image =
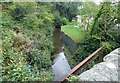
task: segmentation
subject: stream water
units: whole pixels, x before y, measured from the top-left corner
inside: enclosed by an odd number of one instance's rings
[[[54,52],[53,53],[54,55],[60,53],[62,50],[62,45],[63,47],[61,40],[61,30],[58,28],[54,28],[53,35],[54,47]]]
[[[53,77],[53,81],[60,81],[60,77],[61,78],[68,73],[71,69],[69,64],[66,58],[62,48],[63,48],[63,46],[61,40],[61,30],[57,28],[55,28],[53,33],[54,45],[55,49],[54,47],[54,55],[55,57],[53,61],[52,69]]]

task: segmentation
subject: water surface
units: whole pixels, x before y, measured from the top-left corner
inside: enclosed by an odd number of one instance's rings
[[[55,28],[53,33],[54,45],[55,49],[54,47],[54,55],[55,57],[53,61],[52,69],[53,77],[53,81],[60,81],[60,77],[61,78],[68,73],[71,69],[69,64],[62,49],[63,45],[61,41],[61,30],[57,28]]]

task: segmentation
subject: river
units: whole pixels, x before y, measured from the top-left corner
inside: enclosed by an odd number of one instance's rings
[[[61,39],[61,30],[57,28],[55,28],[53,33],[54,47],[55,47],[54,50],[54,58],[52,68],[53,77],[53,81],[60,81],[60,77],[61,78],[71,70],[70,66],[65,56],[63,49],[63,45]]]
[[[54,52],[53,53],[54,55],[60,53],[62,50],[62,45],[63,47],[61,40],[61,30],[58,28],[54,28],[53,35],[54,47]]]

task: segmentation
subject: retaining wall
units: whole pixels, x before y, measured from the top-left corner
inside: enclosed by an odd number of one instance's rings
[[[63,32],[61,32],[61,37],[63,44],[64,44],[69,47],[70,50],[72,54],[74,54],[77,48],[77,43],[75,42],[68,36]]]

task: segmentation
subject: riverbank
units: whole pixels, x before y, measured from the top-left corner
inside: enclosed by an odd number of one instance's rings
[[[71,38],[74,42],[78,43],[84,39],[85,33],[86,32],[82,29],[83,28],[78,26],[72,25],[64,25],[66,26],[62,26],[61,31],[63,32]]]

